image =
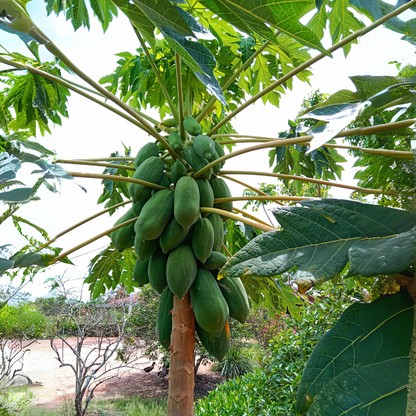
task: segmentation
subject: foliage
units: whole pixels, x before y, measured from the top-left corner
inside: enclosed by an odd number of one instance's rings
[[[0,390],[0,416],[6,416],[27,415],[31,406],[31,402],[34,397],[34,394],[28,390],[26,386],[24,387],[14,387]]]
[[[199,401],[196,407],[196,416],[241,416],[249,414],[264,416],[279,416],[294,415],[294,406],[296,399],[296,393],[301,374],[308,358],[319,340],[328,329],[334,324],[350,302],[342,287],[332,288],[328,286],[315,294],[315,300],[313,304],[307,303],[300,307],[302,319],[298,321],[285,314],[281,314],[277,319],[282,331],[271,340],[263,362],[263,366],[246,375],[221,384],[216,390],[211,392],[208,397]]]

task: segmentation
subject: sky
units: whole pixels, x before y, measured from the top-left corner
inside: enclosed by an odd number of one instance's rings
[[[397,68],[389,61],[397,61],[404,65],[409,64],[416,65],[415,47],[400,39],[400,35],[384,28],[378,28],[359,40],[359,45],[353,45],[347,60],[341,51],[336,51],[331,58],[325,58],[312,66],[311,85],[294,80],[293,90],[282,97],[280,108],[257,103],[241,113],[231,123],[240,134],[276,137],[278,133],[287,129],[287,120],[295,118],[304,97],[318,89],[322,92],[331,94],[341,89],[355,89],[348,77],[355,75],[397,75]],[[73,93],[68,103],[69,119],[63,119],[62,126],[53,126],[51,135],[37,138],[43,145],[56,151],[57,157],[63,159],[108,157],[114,150],[123,153],[123,144],[132,147],[132,156],[149,140],[148,136],[129,122]],[[43,0],[34,0],[28,4],[28,9],[34,21],[77,66],[96,80],[112,72],[118,59],[115,54],[124,51],[134,52],[140,46],[126,18],[122,15],[112,23],[104,35],[97,20],[91,17],[91,31],[82,28],[74,33],[72,26],[63,16],[47,16]],[[97,206],[96,202],[103,189],[99,180],[77,178],[76,182],[87,188],[87,194],[72,182],[63,181],[59,194],[53,194],[45,190],[40,191],[41,201],[31,203],[19,209],[18,214],[46,229],[51,237],[87,217],[103,209],[103,205]],[[79,286],[87,275],[89,260],[109,243],[109,238],[105,237],[70,255],[76,266],[59,264],[49,268],[26,287],[34,297],[46,295],[47,291],[43,283],[46,278],[64,274]],[[104,215],[59,239],[54,245],[66,250],[111,227],[125,211],[119,210],[111,217]],[[255,170],[268,171],[268,149],[228,160],[224,168],[228,170]],[[17,250],[26,243],[8,220],[0,229],[0,245],[12,242]],[[0,31],[0,44],[9,50],[30,55],[24,44],[15,36]],[[37,179],[29,173],[35,168],[29,165],[19,171],[18,175],[29,187]],[[352,184],[355,171],[351,160],[346,164],[342,182]],[[239,175],[237,179],[256,186],[259,181],[273,183],[272,178],[262,177],[258,181],[252,177]],[[66,170],[102,173],[102,168],[97,169],[65,164]],[[349,192],[338,188],[332,188],[331,193],[336,198],[348,198]],[[233,195],[242,195],[243,186],[228,183]],[[51,55],[41,46],[42,59],[51,59]],[[155,111],[146,111],[151,116],[157,118]],[[324,46],[329,47],[328,39],[324,39]],[[415,16],[411,13],[407,13],[406,19]],[[240,209],[244,203],[235,203]],[[0,278],[0,284],[8,284]],[[33,231],[25,228],[29,234]]]

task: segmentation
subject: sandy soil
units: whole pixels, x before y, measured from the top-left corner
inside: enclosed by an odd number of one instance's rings
[[[67,366],[61,367],[50,344],[50,340],[40,340],[30,346],[30,351],[25,355],[24,372],[35,384],[29,388],[35,393],[35,405],[49,408],[54,407],[73,397],[75,390],[75,377],[72,369]],[[161,368],[161,364],[157,364],[151,373],[145,373],[142,369],[150,365],[146,358],[139,358],[135,365],[136,369],[123,369],[119,376],[100,385],[94,392],[94,398],[114,399],[134,395],[146,398],[150,397],[157,398],[167,397],[168,387],[168,376],[164,378],[157,377],[157,373]],[[195,397],[204,396],[218,384],[223,379],[209,372],[209,366],[201,366],[195,380]],[[60,340],[54,340],[66,363],[74,363],[73,354],[67,346],[63,348]],[[96,340],[90,337],[85,344],[84,355],[91,351],[96,345]],[[26,379],[18,377],[16,384],[27,384]],[[75,339],[70,340],[70,344],[75,346]],[[114,360],[109,364],[114,366]]]

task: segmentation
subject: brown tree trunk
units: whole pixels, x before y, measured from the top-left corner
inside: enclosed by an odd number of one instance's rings
[[[170,348],[171,352],[171,360],[169,376],[168,416],[194,416],[194,410],[193,396],[194,388],[194,366],[195,332],[195,321],[188,293],[181,301],[174,295],[174,303],[172,315],[172,327],[171,344]]]

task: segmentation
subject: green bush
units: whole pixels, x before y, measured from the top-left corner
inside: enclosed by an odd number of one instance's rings
[[[336,295],[332,289],[330,293],[325,292],[311,305],[301,307],[301,321],[296,321],[285,314],[281,315],[275,323],[284,329],[270,341],[262,369],[256,369],[252,372],[224,383],[206,397],[198,401],[195,416],[280,416],[295,415],[293,408],[296,398],[296,393],[304,366],[313,349],[323,335],[338,319],[340,315],[350,303],[341,290]]]
[[[239,348],[232,345],[230,349],[225,356],[222,362],[214,363],[210,370],[216,373],[220,373],[222,377],[229,379],[244,375],[244,374],[252,372],[256,368],[256,364],[255,360],[251,357],[249,351],[245,348]]]

